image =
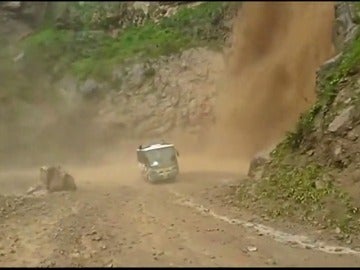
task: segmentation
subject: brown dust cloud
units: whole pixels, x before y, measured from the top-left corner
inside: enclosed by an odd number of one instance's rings
[[[299,115],[311,106],[315,100],[315,73],[318,67],[333,55],[332,32],[334,16],[334,4],[325,2],[244,2],[234,23],[232,47],[226,58],[223,77],[219,84],[216,108],[216,122],[212,129],[207,131],[200,141],[202,149],[184,134],[177,134],[173,140],[180,152],[180,161],[181,171],[207,170],[224,171],[246,171],[250,160],[254,155],[271,147],[283,137],[286,131],[291,130],[297,122]],[[106,182],[105,178],[119,179],[131,172],[132,177],[138,175],[136,165],[135,148],[143,141],[136,140],[131,142],[123,141],[118,145],[111,141],[111,150],[98,141],[97,134],[100,129],[87,124],[83,117],[72,118],[71,114],[61,126],[57,121],[53,132],[49,131],[40,138],[36,132],[27,132],[27,137],[33,136],[30,155],[19,155],[13,147],[6,152],[22,158],[33,160],[37,167],[49,163],[62,165],[75,174],[75,178],[96,178]],[[80,156],[81,163],[96,155],[96,163],[79,165],[73,160]],[[20,162],[10,162],[18,171]],[[70,157],[61,153],[75,152]],[[17,136],[21,136],[25,132],[13,132]],[[53,142],[57,137],[57,143]]]
[[[321,64],[332,56],[333,52],[332,37],[332,32],[334,17],[334,4],[327,2],[245,2],[239,12],[234,25],[232,46],[227,58],[224,78],[220,88],[216,111],[217,115],[217,121],[210,140],[213,150],[224,157],[234,157],[247,161],[260,152],[268,149],[278,142],[287,132],[293,129],[301,113],[310,107],[315,101],[315,89],[316,71]]]

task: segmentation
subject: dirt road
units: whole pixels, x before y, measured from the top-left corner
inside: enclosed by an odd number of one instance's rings
[[[231,210],[221,205],[219,198],[213,197],[209,199],[209,190],[232,184],[239,177],[229,172],[232,168],[224,168],[225,172],[211,171],[211,166],[194,171],[184,165],[182,169],[183,174],[175,184],[150,185],[140,180],[135,163],[120,163],[96,168],[69,168],[77,180],[79,190],[73,193],[55,193],[35,198],[23,196],[15,200],[9,197],[0,202],[0,266],[164,266],[356,266],[360,266],[360,255],[329,254],[309,247],[303,248],[285,242],[255,230],[250,226],[231,220]],[[22,192],[32,183],[28,179],[36,178],[37,170],[21,174],[3,174],[1,180],[4,190]]]

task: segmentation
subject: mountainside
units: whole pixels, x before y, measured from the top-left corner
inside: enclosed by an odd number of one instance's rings
[[[4,80],[1,86],[3,129],[0,140],[7,143],[1,145],[4,160],[11,163],[12,158],[26,159],[23,153],[30,152],[39,159],[60,160],[64,157],[82,155],[91,156],[95,145],[103,146],[125,138],[159,137],[183,130],[195,133],[214,118],[211,107],[215,95],[214,84],[223,66],[222,47],[228,42],[232,19],[236,13],[238,3],[202,2],[175,3],[145,2],[109,2],[104,5],[94,2],[50,3],[46,5],[22,3],[21,7],[1,8],[7,15],[3,30],[8,26],[8,31],[3,33],[4,49],[1,53],[2,64],[0,72]],[[23,18],[25,9],[34,10],[32,14],[42,18],[42,25],[29,25]],[[69,137],[74,142],[68,145]],[[49,147],[55,150],[49,152]]]
[[[337,18],[335,43],[338,54],[320,67],[317,75],[317,102],[308,112],[304,113],[297,125],[296,130],[288,135],[271,153],[269,158],[258,158],[253,161],[249,173],[250,178],[241,185],[235,192],[241,206],[249,209],[274,220],[290,220],[306,224],[334,234],[336,239],[351,243],[355,246],[359,244],[359,194],[360,173],[359,162],[360,145],[358,140],[360,133],[360,109],[359,104],[360,84],[359,69],[360,65],[359,12],[359,6],[355,4],[339,3],[337,7],[336,14]]]
[[[360,5],[356,2],[139,2],[12,2],[0,2],[0,266],[68,266],[73,267],[166,266],[360,266],[360,239]],[[177,145],[180,173],[174,181],[157,185],[144,181],[137,166],[136,149],[137,145],[162,138]]]
[[[41,160],[58,161],[97,155],[96,145],[107,148],[122,139],[145,139],[184,134],[205,139],[207,133],[217,120],[214,108],[217,101],[219,80],[227,60],[222,52],[231,42],[232,22],[240,3],[220,2],[106,2],[103,6],[97,2],[45,3],[5,2],[0,6],[3,17],[1,39],[3,45],[0,74],[3,79],[1,86],[1,159],[8,163],[15,161],[35,163]],[[316,225],[340,230],[346,234],[356,231],[359,205],[357,188],[360,175],[358,166],[359,106],[359,46],[358,31],[359,17],[357,4],[338,3],[336,7],[333,41],[338,55],[326,63],[318,71],[317,86],[318,100],[311,110],[302,116],[296,128],[271,154],[270,159],[257,158],[251,165],[250,175],[253,179],[242,184],[238,195],[241,206],[258,208],[261,213],[307,221]]]

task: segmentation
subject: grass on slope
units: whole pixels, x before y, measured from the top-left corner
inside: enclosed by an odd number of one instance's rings
[[[332,104],[337,94],[339,88],[339,84],[345,81],[348,75],[357,71],[360,66],[360,35],[347,47],[337,65],[329,69],[324,78],[321,78],[320,85],[320,95],[317,102],[309,111],[302,115],[295,132],[289,134],[288,142],[295,150],[299,147],[302,141],[307,135],[313,131],[315,116]]]
[[[158,24],[148,21],[144,26],[126,28],[118,37],[113,38],[100,32],[77,32],[52,29],[52,28],[43,30],[35,34],[26,40],[24,45],[27,50],[29,55],[42,58],[50,64],[56,62],[58,66],[66,67],[67,70],[70,65],[72,71],[77,75],[82,78],[92,75],[104,78],[110,74],[111,67],[128,59],[138,56],[142,58],[152,58],[164,55],[172,54],[191,47],[202,46],[210,46],[219,43],[222,37],[217,30],[217,19],[223,15],[226,4],[221,2],[207,2],[193,8],[180,8],[178,12],[171,17],[162,19]]]
[[[314,130],[314,120],[318,113],[328,109],[336,97],[341,82],[345,81],[349,75],[359,71],[360,63],[360,36],[345,49],[341,58],[337,64],[328,70],[320,82],[320,96],[314,107],[302,116],[295,132],[289,134],[285,140],[273,151],[270,163],[265,165],[262,180],[253,184],[245,185],[239,195],[241,205],[250,207],[255,201],[266,214],[273,217],[299,218],[309,223],[318,224],[332,228],[339,227],[342,231],[347,233],[354,232],[360,229],[358,222],[359,218],[359,209],[355,207],[350,197],[335,186],[329,176],[330,168],[326,168],[317,163],[308,156],[301,154],[300,147]],[[329,205],[336,205],[335,211]],[[360,98],[354,96],[355,100]]]
[[[260,182],[254,183],[249,183],[243,186],[239,193],[240,204],[244,207],[251,207],[252,210],[259,209],[264,214],[272,218],[280,218],[300,220],[316,226],[320,225],[329,228],[340,228],[342,232],[349,233],[358,231],[360,227],[358,223],[359,215],[359,209],[355,207],[349,195],[341,191],[334,185],[332,180],[328,175],[327,169],[314,162],[307,162],[301,165],[298,154],[292,154],[285,140],[272,154],[272,159],[270,163],[266,165],[263,177]],[[253,207],[256,202],[257,208]]]

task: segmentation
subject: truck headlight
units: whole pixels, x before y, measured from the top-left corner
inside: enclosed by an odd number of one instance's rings
[[[154,167],[155,167],[159,165],[160,164],[156,161],[155,161],[149,166]]]

